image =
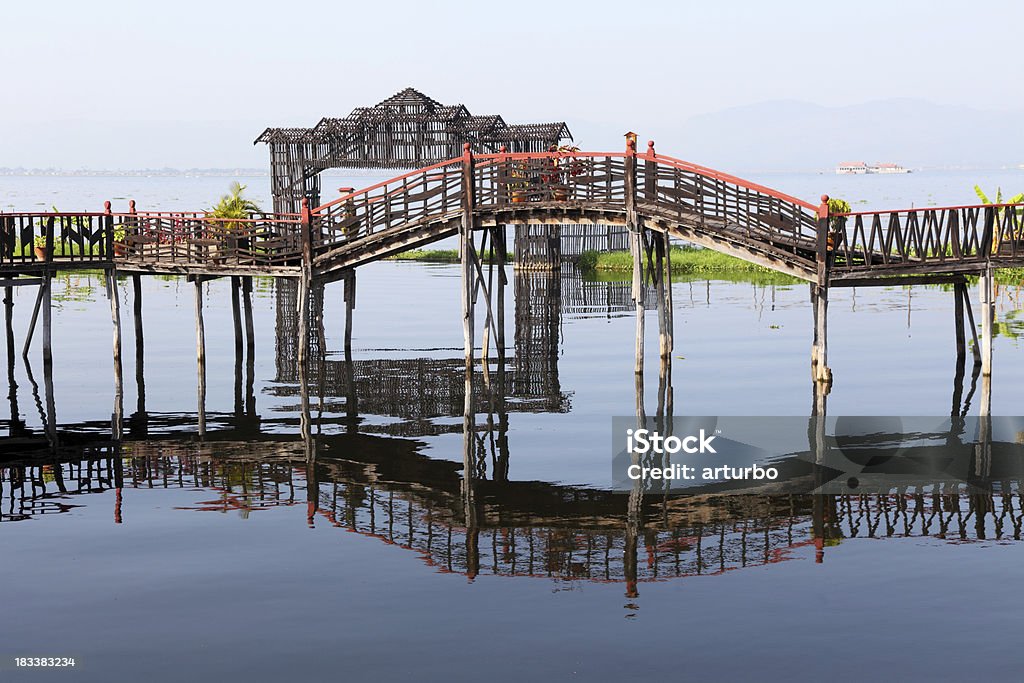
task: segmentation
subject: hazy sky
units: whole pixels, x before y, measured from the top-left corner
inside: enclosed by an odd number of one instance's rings
[[[576,129],[637,129],[643,134],[665,133],[690,116],[767,100],[792,99],[828,105],[843,105],[898,96],[991,109],[1024,109],[1024,89],[1018,86],[1024,54],[1016,38],[1024,19],[1024,2],[957,2],[934,0],[859,0],[855,2],[673,2],[443,1],[228,2],[183,0],[161,3],[126,1],[59,2],[4,0],[0,13],[5,38],[0,42],[0,166],[31,165],[27,150],[48,161],[60,150],[72,165],[83,165],[82,150],[67,142],[98,128],[65,122],[87,121],[117,132],[108,122],[125,122],[125,129],[166,136],[182,154],[176,135],[201,121],[213,140],[226,128],[233,149],[249,144],[265,125],[313,125],[322,115],[344,115],[356,106],[372,104],[411,84],[442,102],[464,102],[475,113],[501,113],[508,122],[565,119]],[[195,149],[196,165],[210,165],[207,155]],[[132,160],[132,149],[122,149],[112,158]],[[55,138],[48,143],[43,132],[52,120]],[[256,157],[249,150],[224,165]]]

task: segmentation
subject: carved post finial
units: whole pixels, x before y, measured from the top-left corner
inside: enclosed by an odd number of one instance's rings
[[[463,146],[463,150],[464,154],[469,155],[471,152],[471,146],[469,142],[465,142]]]
[[[504,154],[508,152],[508,149],[506,145],[501,145],[499,149],[500,153]]]
[[[649,140],[648,143],[648,154],[652,156],[656,156],[655,147],[655,143],[653,140]]]
[[[818,218],[829,218],[829,203],[830,197],[826,193],[821,196],[821,204],[818,210]]]
[[[626,141],[627,151],[628,152],[636,153],[637,135],[635,132],[630,131],[625,134]]]
[[[104,202],[104,213],[109,214],[112,212],[111,207],[111,203],[109,200]]]
[[[136,203],[134,199],[130,199],[132,200],[129,200],[129,213],[134,214],[136,213]]]

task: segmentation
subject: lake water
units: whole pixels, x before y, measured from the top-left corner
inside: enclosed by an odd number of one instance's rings
[[[302,395],[293,346],[294,292],[267,280],[255,281],[255,347],[251,390],[234,354],[229,282],[205,283],[207,364],[204,434],[199,431],[192,288],[185,280],[144,278],[145,414],[138,412],[130,280],[119,281],[124,329],[124,445],[110,443],[114,397],[109,306],[98,275],[64,273],[55,284],[53,396],[49,407],[37,339],[26,364],[19,357],[34,292],[15,287],[15,415],[0,424],[12,436],[0,441],[0,543],[8,622],[0,648],[0,680],[178,680],[184,676],[272,681],[283,677],[447,680],[549,678],[627,679],[642,672],[715,680],[774,679],[1018,679],[1016,629],[1024,600],[1015,589],[1024,503],[1015,484],[985,495],[649,497],[633,515],[626,495],[610,493],[610,416],[634,413],[633,318],[628,283],[590,283],[568,269],[556,278],[507,271],[507,361],[502,392],[481,393],[475,405],[474,503],[467,507],[464,486],[463,361],[458,267],[383,261],[360,269],[351,364],[343,354],[344,310],[340,285],[328,285],[323,301],[324,345],[311,362],[312,438],[302,439]],[[676,415],[808,416],[813,398],[809,367],[811,316],[807,287],[685,278],[673,284],[676,338],[671,377]],[[831,415],[949,415],[957,396],[976,415],[982,395],[969,376],[956,378],[951,292],[935,287],[834,290],[829,309],[829,363],[836,378],[827,405]],[[226,178],[4,179],[4,204],[82,206],[93,196],[134,197],[146,208],[195,208],[215,198]],[[999,287],[991,403],[995,415],[1020,415],[1024,400],[1019,288]],[[883,183],[864,195],[871,206],[927,202],[925,173],[896,177],[788,176],[756,179],[810,199],[824,191],[854,200],[856,182]],[[936,174],[938,203],[970,202],[973,181],[1011,189],[1015,174]],[[645,398],[652,413],[658,394],[657,324],[648,317]],[[75,656],[75,670],[14,671],[13,656]],[[40,443],[51,411],[64,448],[54,456]],[[264,196],[266,179],[250,179],[255,196]]]

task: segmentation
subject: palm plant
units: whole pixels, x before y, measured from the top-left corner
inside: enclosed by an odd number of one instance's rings
[[[261,212],[260,208],[255,202],[244,196],[246,186],[235,181],[230,184],[228,194],[224,195],[217,204],[208,211],[208,219],[218,219],[222,230],[240,227],[238,221],[248,219],[251,214]]]

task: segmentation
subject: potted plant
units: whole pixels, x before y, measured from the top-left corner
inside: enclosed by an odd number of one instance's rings
[[[527,183],[527,175],[525,162],[520,161],[513,164],[509,176],[516,179],[508,184],[508,189],[513,203],[521,203],[527,201],[527,195],[526,191]]]
[[[123,224],[119,224],[114,228],[113,235],[113,251],[115,257],[123,257],[127,255],[126,232]]]
[[[555,152],[560,156],[552,159],[553,171],[547,175],[547,182],[554,184],[552,196],[555,201],[567,201],[569,191],[567,185],[568,178],[580,175],[583,171],[583,163],[573,155],[580,151],[578,147],[573,145],[562,145],[557,147],[552,146],[551,151]]]
[[[34,253],[36,260],[45,261],[48,259],[49,253],[46,247],[46,238],[43,234],[34,238]]]
[[[847,221],[847,214],[851,211],[851,207],[848,202],[840,198],[830,198],[828,202],[830,231],[827,237],[827,250],[832,251],[839,240],[842,233],[844,232]]]

